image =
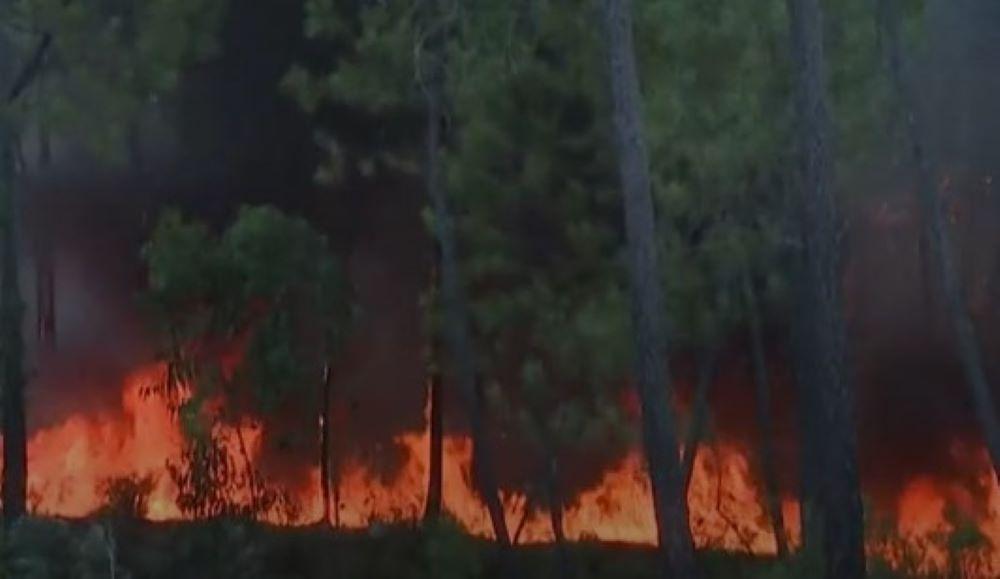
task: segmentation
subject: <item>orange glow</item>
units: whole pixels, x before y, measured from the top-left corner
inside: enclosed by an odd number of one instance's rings
[[[35,432],[28,444],[30,508],[37,514],[82,517],[103,507],[102,484],[109,479],[134,475],[155,477],[147,516],[153,520],[175,520],[185,518],[178,504],[178,491],[166,469],[167,462],[181,463],[184,437],[180,425],[158,396],[143,397],[139,392],[163,371],[155,364],[132,375],[123,387],[121,412],[90,416],[74,415],[60,424]],[[704,447],[697,457],[689,499],[691,527],[698,546],[764,554],[775,553],[776,547],[747,450],[731,443]],[[592,487],[582,491],[565,506],[565,534],[569,539],[654,544],[656,536],[648,481],[641,453],[632,449]],[[374,524],[416,520],[421,517],[428,474],[426,432],[404,432],[393,441],[403,450],[403,464],[390,481],[363,464],[351,461],[341,466],[339,522],[347,528],[365,528]],[[951,504],[972,519],[988,542],[985,556],[980,554],[975,568],[989,577],[1000,569],[1000,518],[1000,491],[989,472],[982,480],[988,496],[988,512],[976,512],[968,490],[937,484],[929,479],[915,478],[898,498],[896,528],[903,541],[926,541],[953,529],[946,512]],[[472,534],[488,537],[493,533],[485,510],[472,488],[470,471],[471,443],[465,436],[448,436],[444,442],[444,507]],[[275,524],[308,524],[322,517],[318,467],[307,485],[293,494],[299,508],[295,515],[274,507],[262,517]],[[547,513],[535,512],[525,522],[520,542],[548,542],[553,538]],[[798,503],[785,498],[782,512],[793,545],[799,542]],[[235,464],[243,462],[234,427],[215,426]],[[248,425],[241,430],[251,461],[260,455],[262,430]],[[512,529],[522,518],[523,496],[511,492],[503,496]],[[925,566],[941,568],[948,564],[946,551],[940,546],[926,549]],[[902,560],[898,547],[879,543],[869,548],[893,561]],[[249,492],[228,499],[243,506],[249,502]]]

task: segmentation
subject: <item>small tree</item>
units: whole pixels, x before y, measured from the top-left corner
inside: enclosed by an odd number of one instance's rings
[[[522,448],[530,459],[523,485],[528,498],[525,515],[537,506],[549,512],[561,577],[573,574],[565,542],[563,515],[575,482],[569,467],[573,455],[617,455],[630,433],[616,396],[627,367],[627,309],[620,281],[612,164],[600,153],[611,124],[598,112],[601,77],[597,61],[598,41],[583,3],[537,3],[527,10],[524,4],[483,3],[466,9],[454,67],[453,113],[454,139],[448,162],[450,187],[463,210],[457,221],[480,361],[488,398],[509,435],[508,444]]]
[[[313,412],[329,399],[329,369],[349,332],[351,314],[350,299],[345,277],[327,247],[326,239],[301,218],[289,217],[270,207],[242,208],[235,222],[220,236],[213,235],[204,224],[183,219],[177,212],[165,213],[143,252],[149,268],[149,287],[146,298],[162,344],[161,356],[168,369],[157,391],[175,403],[195,446],[210,444],[213,423],[234,425],[244,462],[245,483],[251,492],[251,512],[256,513],[263,507],[254,503],[267,493],[257,485],[257,476],[241,433],[247,417],[293,412]],[[319,424],[322,431],[307,439],[320,441],[320,472],[328,478],[328,416],[318,416],[321,420],[306,420],[306,425]],[[323,493],[328,495],[330,480],[322,480]],[[214,453],[196,452],[196,456],[209,457]]]

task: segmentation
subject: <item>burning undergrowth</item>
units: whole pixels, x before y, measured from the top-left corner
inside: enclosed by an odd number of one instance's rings
[[[309,473],[307,485],[287,486],[261,473],[267,429],[259,421],[243,420],[240,429],[217,423],[208,439],[193,442],[184,432],[177,413],[148,387],[163,378],[164,366],[153,364],[134,373],[124,382],[120,410],[97,415],[70,417],[66,422],[35,432],[29,443],[29,485],[34,513],[67,517],[86,517],[109,507],[154,521],[193,520],[235,516],[284,525],[307,525],[323,519],[318,468],[302,457],[299,467]],[[958,544],[963,549],[964,565],[980,570],[997,568],[997,543],[1000,538],[1000,490],[980,471],[979,489],[915,476],[895,503],[874,505],[871,548],[903,566],[919,554],[921,569],[953,564],[947,556]],[[689,497],[694,538],[701,547],[763,554],[774,552],[774,539],[766,518],[750,452],[740,444],[719,441],[699,453]],[[333,516],[343,529],[371,529],[373,525],[413,522],[421,518],[428,472],[426,431],[401,432],[392,442],[403,458],[390,475],[380,472],[354,455],[343,457],[336,481],[339,503]],[[634,448],[608,467],[596,483],[579,491],[568,501],[565,524],[569,539],[650,544],[656,539],[648,483],[640,453]],[[471,445],[465,435],[451,434],[445,439],[444,498],[446,510],[471,534],[489,538],[492,531],[484,508],[474,493],[470,478]],[[550,542],[553,538],[545,512],[539,507],[525,509],[525,494],[512,490],[504,494],[509,518],[518,522],[520,543]],[[794,541],[797,536],[797,502],[784,500],[784,518]],[[968,449],[981,461],[982,450]],[[977,496],[986,492],[986,506]]]
[[[151,356],[148,337],[102,313],[122,310],[116,303],[94,308],[84,303],[63,308],[64,313],[90,307],[84,319],[108,318],[95,327],[64,325],[59,351],[47,354],[34,390],[45,418],[36,414],[28,448],[30,507],[36,514],[76,518],[111,511],[156,521],[186,521],[235,516],[286,526],[310,525],[324,518],[318,459],[318,399],[295,395],[261,413],[238,387],[198,401],[196,414],[184,410],[192,392],[181,387],[168,392],[161,387],[170,381],[163,364],[134,362]],[[1000,492],[989,478],[982,446],[964,418],[960,375],[949,358],[946,338],[912,320],[922,295],[909,276],[919,268],[913,245],[882,243],[877,236],[900,236],[877,225],[855,229],[853,238],[867,250],[852,260],[855,282],[848,276],[848,293],[854,297],[852,323],[868,333],[858,346],[864,488],[870,499],[870,549],[900,567],[941,568],[955,564],[952,553],[961,550],[961,564],[983,577],[1000,566]],[[393,245],[351,261],[351,276],[365,302],[356,340],[344,348],[331,414],[335,505],[329,521],[343,529],[375,529],[390,523],[412,523],[422,518],[429,470],[426,416],[421,416],[421,379],[394,366],[395,353],[381,350],[387,342],[419,350],[419,338],[399,335],[399,318],[420,317],[399,314],[402,291],[386,276],[396,263],[378,261],[400,249]],[[776,549],[763,504],[753,445],[752,391],[745,345],[733,344],[724,354],[712,393],[713,435],[698,454],[689,497],[693,534],[700,547],[764,554]],[[565,457],[566,535],[572,541],[592,540],[649,545],[656,539],[648,481],[640,449],[628,443],[607,452]],[[453,410],[459,404],[448,395],[444,449],[444,505],[465,532],[485,538],[492,535],[489,519],[471,483],[471,444]],[[507,516],[521,545],[553,541],[547,511],[528,486],[527,461],[515,438],[496,437]],[[779,339],[773,339],[769,357],[775,382],[777,455],[782,479],[784,521],[794,544],[798,536],[797,467],[792,387]],[[230,342],[200,349],[223,367],[234,367],[245,349]],[[687,400],[694,372],[680,359],[677,373],[682,401]],[[71,291],[88,276],[67,276],[69,299],[80,301],[95,290]],[[132,342],[122,353],[116,339],[94,340],[95,330]],[[873,282],[894,291],[865,294],[859,290]],[[878,214],[867,207],[858,214]]]
[[[156,387],[166,380],[164,365],[151,362],[155,351],[134,312],[131,281],[109,289],[105,280],[95,284],[92,265],[104,246],[94,240],[86,261],[65,248],[60,255],[60,340],[57,351],[40,354],[38,381],[33,384],[28,468],[31,509],[36,514],[76,518],[117,511],[162,523],[234,516],[282,525],[306,526],[324,518],[318,454],[318,397],[294,396],[262,413],[233,388],[220,415],[221,399],[200,401],[201,414],[185,414],[183,387],[172,398]],[[918,226],[908,203],[883,206],[874,202],[852,210],[863,219],[852,230],[853,251],[846,285],[856,335],[864,489],[870,500],[870,551],[884,554],[899,567],[942,568],[955,564],[955,551],[972,576],[987,576],[1000,566],[1000,492],[989,478],[983,447],[969,421],[961,377],[951,355],[945,328],[924,322],[925,298],[919,279]],[[411,266],[422,259],[420,244],[399,235],[381,238],[377,232],[397,228],[398,215],[359,242],[347,265],[363,310],[354,340],[346,345],[337,368],[331,414],[335,504],[330,520],[342,529],[374,530],[391,523],[410,524],[422,518],[429,470],[427,430],[419,355],[421,345],[419,309],[415,299],[426,280]],[[724,352],[712,394],[712,436],[699,453],[689,497],[693,534],[700,547],[773,554],[775,543],[763,504],[753,445],[752,389],[745,344],[735,343]],[[604,452],[565,457],[566,535],[572,541],[592,540],[649,545],[656,539],[648,482],[641,453],[633,443]],[[492,535],[489,519],[471,484],[471,446],[457,412],[458,400],[447,395],[443,503],[464,531],[484,538]],[[798,535],[797,468],[794,396],[779,330],[773,333],[768,354],[775,385],[777,453],[785,524],[794,543]],[[553,541],[546,509],[529,487],[528,460],[515,437],[496,436],[508,520],[521,545]],[[694,371],[678,356],[677,372],[681,402],[689,400]],[[216,354],[243,351],[230,343],[202,350]],[[201,415],[200,437],[192,437],[191,420]],[[966,273],[972,281],[989,269]],[[630,415],[628,398],[620,402]]]

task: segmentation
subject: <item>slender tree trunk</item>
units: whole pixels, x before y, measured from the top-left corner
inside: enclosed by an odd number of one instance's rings
[[[50,228],[43,228],[35,234],[35,276],[36,338],[40,351],[52,353],[56,347],[56,292],[55,265],[52,232]]]
[[[36,338],[40,350],[50,352],[55,349],[56,339],[55,262],[54,264],[52,231],[47,228],[42,228],[35,236],[36,294]],[[43,115],[40,115],[38,123],[39,148],[38,153],[38,173],[44,175],[50,168],[52,159],[51,138],[51,131]],[[47,75],[43,72],[39,72],[36,83],[39,102],[45,96]]]
[[[321,410],[319,419],[320,435],[319,461],[323,504],[323,524],[328,526],[331,522],[331,486],[330,463],[330,403],[332,378],[330,365],[324,365],[322,389]]]
[[[762,330],[758,312],[758,306],[751,279],[748,275],[743,278],[743,289],[747,310],[749,324],[749,338],[755,386],[756,412],[759,433],[758,452],[768,511],[775,537],[778,557],[784,559],[789,552],[786,532],[784,527],[774,450],[773,421],[771,413],[771,395]]]
[[[688,524],[688,512],[679,457],[675,414],[673,408],[666,352],[667,344],[663,313],[662,279],[659,270],[654,211],[650,188],[649,169],[642,115],[642,104],[633,38],[632,5],[629,0],[602,0],[603,17],[607,46],[610,89],[614,111],[614,129],[624,206],[636,363],[636,382],[641,406],[643,439],[651,480],[660,551],[663,558],[662,576],[677,579],[688,579],[697,575],[693,544]]]
[[[340,473],[341,472],[339,460],[338,460],[342,453],[332,452],[330,459],[331,463],[330,474],[333,498],[332,502],[333,514],[333,525],[334,529],[341,529],[341,510],[342,500],[341,496]],[[331,447],[333,444],[332,435],[331,437]],[[345,432],[342,428],[341,432]]]
[[[473,450],[473,471],[477,488],[486,505],[497,541],[501,547],[501,565],[506,571],[509,559],[510,538],[494,469],[493,457],[487,440],[482,400],[478,393],[475,362],[468,311],[458,267],[458,253],[452,214],[445,189],[440,176],[441,125],[443,120],[443,94],[445,83],[445,57],[443,27],[438,14],[439,6],[435,0],[425,0],[429,26],[433,31],[424,50],[423,78],[426,101],[426,163],[425,170],[426,188],[433,210],[435,231],[441,250],[441,303],[445,318],[445,332],[456,373],[456,379],[465,400],[471,431]]]
[[[790,346],[797,387],[797,405],[799,422],[800,442],[799,452],[801,473],[799,494],[800,504],[800,525],[803,551],[817,554],[822,548],[818,541],[822,536],[822,503],[820,499],[820,482],[823,476],[825,447],[822,435],[824,431],[822,408],[817,390],[813,385],[812,375],[814,348],[810,337],[813,325],[809,293],[804,285],[806,264],[804,257],[797,254],[794,265],[794,277],[800,281],[796,284],[793,317],[791,324]]]
[[[822,509],[826,575],[829,579],[856,578],[865,576],[865,557],[863,539],[863,515],[858,476],[854,394],[848,374],[846,355],[846,335],[841,298],[840,233],[832,185],[831,166],[827,143],[829,125],[821,7],[818,0],[788,0],[793,59],[795,104],[802,167],[800,185],[804,255],[804,285],[812,309],[807,346],[813,353],[807,360],[809,381],[803,388],[816,390],[819,407],[810,408],[808,420],[821,421],[823,429],[821,449],[823,464],[820,497]]]
[[[36,337],[40,350],[50,352],[55,350],[56,342],[55,267],[51,235],[51,231],[42,231],[37,234],[36,241]]]
[[[22,331],[23,307],[20,291],[16,225],[17,205],[15,201],[14,178],[14,137],[12,127],[0,118],[0,205],[2,228],[2,283],[0,290],[0,330],[2,352],[3,448],[3,468],[2,495],[5,525],[9,526],[23,516],[26,510],[26,429],[24,391],[26,383],[23,368],[24,345]]]
[[[436,331],[432,330],[427,332],[428,348],[427,359],[425,363],[428,372],[427,381],[427,395],[429,407],[428,421],[429,439],[429,475],[424,517],[425,523],[440,518],[443,502],[443,438],[444,434],[443,423],[443,383],[440,340]],[[436,298],[440,293],[440,271],[441,253],[439,244],[433,243],[430,276],[430,294]]]
[[[440,517],[442,511],[443,479],[443,383],[438,361],[439,357],[439,348],[435,342],[431,347],[432,367],[428,380],[429,420],[429,474],[427,498],[424,517],[426,521],[431,521]]]
[[[913,166],[917,176],[917,185],[932,256],[937,267],[944,299],[955,336],[957,350],[974,405],[975,411],[993,466],[995,477],[1000,477],[1000,426],[994,397],[984,366],[977,333],[965,303],[964,291],[957,267],[942,204],[933,176],[932,163],[927,159],[925,134],[916,101],[912,78],[903,56],[898,25],[898,11],[894,0],[877,0],[878,16],[890,79],[907,128]]]
[[[691,409],[692,416],[685,441],[683,454],[684,496],[687,498],[693,476],[694,466],[700,446],[703,441],[708,424],[710,407],[708,397],[716,373],[716,351],[710,348],[702,352],[699,357],[695,391]]]
[[[558,500],[550,503],[550,522],[554,534],[558,573],[561,579],[571,579],[574,575],[568,549],[564,530],[563,517],[563,505]]]
[[[574,574],[565,536],[563,518],[563,503],[562,496],[559,490],[558,464],[556,458],[549,453],[550,457],[546,466],[546,482],[551,525],[555,541],[555,551],[558,574],[561,579],[572,579]]]

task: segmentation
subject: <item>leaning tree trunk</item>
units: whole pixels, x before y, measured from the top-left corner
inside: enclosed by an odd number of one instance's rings
[[[688,512],[679,457],[675,415],[672,406],[666,351],[662,281],[659,271],[654,213],[642,114],[642,106],[633,37],[632,9],[630,0],[603,0],[603,17],[607,46],[610,91],[614,110],[614,129],[624,206],[636,365],[636,380],[641,407],[643,440],[652,484],[653,503],[662,558],[662,576],[683,579],[697,575],[692,539],[688,525]]]
[[[2,352],[3,448],[3,467],[2,494],[4,523],[8,526],[23,516],[26,510],[26,438],[23,359],[24,349],[22,330],[23,307],[19,284],[18,254],[16,244],[16,207],[14,191],[14,139],[11,127],[0,118],[0,207],[2,222],[0,257],[2,261],[2,283],[0,289],[0,331]]]
[[[965,302],[964,292],[954,259],[954,254],[942,206],[942,200],[935,185],[932,166],[926,155],[926,133],[920,121],[912,77],[902,55],[898,11],[894,0],[877,0],[878,17],[891,83],[907,129],[912,162],[918,178],[917,187],[932,256],[937,267],[944,299],[954,333],[959,356],[974,405],[975,411],[993,466],[995,477],[1000,478],[1000,429],[994,397],[984,366],[978,337]]]
[[[756,297],[750,277],[744,275],[743,288],[749,324],[749,337],[755,387],[755,401],[759,440],[758,457],[764,486],[768,512],[775,536],[777,553],[780,558],[785,559],[789,551],[786,532],[784,527],[775,459],[770,386],[763,340],[763,336]]]
[[[457,246],[452,215],[444,186],[440,176],[439,156],[442,143],[443,101],[445,62],[444,36],[438,13],[439,6],[435,0],[425,0],[430,28],[434,31],[428,39],[424,51],[423,88],[426,100],[426,164],[425,169],[426,189],[432,205],[435,232],[441,249],[441,288],[440,301],[445,317],[445,332],[456,373],[456,379],[466,404],[473,449],[473,472],[476,486],[487,507],[496,539],[501,547],[501,565],[506,571],[509,555],[510,539],[497,483],[492,454],[487,440],[482,399],[478,392],[474,354],[468,312],[458,266]]]
[[[841,301],[840,234],[831,176],[831,163],[827,143],[829,125],[821,8],[818,0],[788,0],[797,129],[802,166],[799,183],[804,253],[802,284],[812,310],[807,331],[807,382],[800,386],[806,389],[815,389],[817,405],[811,405],[807,419],[821,423],[825,432],[811,442],[820,443],[823,469],[819,493],[822,509],[825,575],[831,579],[864,577],[865,557],[863,539],[863,515],[858,473],[854,394],[848,374],[846,355],[846,334]]]

